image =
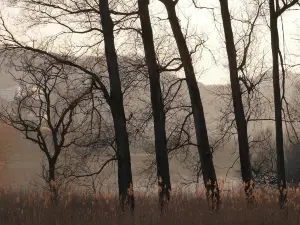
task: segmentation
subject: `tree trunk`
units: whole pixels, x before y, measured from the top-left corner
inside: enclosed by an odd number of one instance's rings
[[[108,0],[99,0],[101,24],[104,36],[105,52],[109,76],[110,86],[110,96],[109,103],[113,118],[115,133],[117,151],[118,167],[118,180],[119,192],[121,207],[123,211],[125,210],[124,206],[128,204],[132,212],[134,209],[134,200],[132,178],[131,163],[131,159],[130,155],[128,135],[126,125],[126,121],[123,102],[123,96],[122,92],[117,59],[116,51],[114,41],[113,27],[114,27],[112,19],[109,11],[109,7]]]
[[[275,115],[276,137],[277,166],[278,180],[279,196],[279,200],[280,208],[284,208],[284,206],[287,200],[287,192],[286,186],[287,188],[285,173],[284,151],[283,144],[282,116],[282,109],[280,88],[279,65],[279,53],[280,49],[279,45],[278,22],[278,17],[275,8],[274,0],[269,0],[270,16],[270,25],[271,39],[273,70],[273,87],[274,95]]]
[[[219,189],[217,179],[213,162],[212,154],[209,143],[204,112],[199,89],[194,70],[191,57],[183,34],[180,26],[178,18],[176,14],[175,5],[172,0],[162,0],[165,6],[168,14],[168,17],[174,37],[176,41],[179,52],[183,65],[184,69],[191,102],[196,134],[198,149],[201,165],[203,178],[207,193],[207,198],[212,200],[213,203],[212,206],[219,205]]]
[[[239,147],[240,162],[242,175],[242,179],[244,183],[245,187],[245,192],[247,197],[248,203],[253,203],[253,184],[253,179],[251,171],[251,166],[248,141],[247,124],[245,116],[244,109],[242,101],[242,96],[238,76],[238,69],[236,51],[235,47],[230,15],[227,0],[220,0],[221,11],[223,23],[224,32],[225,36],[229,67],[232,94],[234,111],[237,128]]]
[[[146,60],[149,76],[152,108],[154,120],[155,146],[156,154],[157,172],[159,191],[159,201],[161,205],[161,210],[165,200],[169,201],[170,199],[171,184],[170,180],[169,167],[168,155],[167,146],[165,124],[165,116],[164,107],[161,88],[160,83],[160,75],[157,64],[153,36],[148,5],[149,5],[149,0],[138,0],[139,13],[142,31],[142,37],[143,41]]]
[[[53,159],[53,158],[49,158],[51,159],[48,159],[49,173],[48,182],[51,195],[51,198],[52,202],[56,204],[58,200],[58,191],[56,181],[55,171],[56,167],[56,160]]]

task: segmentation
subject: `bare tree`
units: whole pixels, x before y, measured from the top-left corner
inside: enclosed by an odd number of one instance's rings
[[[123,102],[123,97],[118,66],[118,62],[116,52],[114,41],[114,25],[110,15],[110,11],[109,7],[108,0],[101,0],[99,2],[101,22],[103,31],[105,48],[105,52],[109,76],[110,86],[110,94],[109,103],[113,117],[116,140],[117,146],[118,168],[118,178],[119,194],[121,198],[121,205],[123,212],[125,203],[127,200],[129,205],[132,212],[134,209],[134,202],[133,187],[131,165],[131,160],[130,155],[128,135],[126,125],[126,120]]]
[[[11,62],[10,66],[21,72],[22,72],[22,77],[14,77],[20,87],[14,101],[10,104],[2,107],[0,120],[13,127],[22,133],[29,140],[37,144],[46,157],[48,165],[43,171],[44,179],[48,184],[55,200],[58,198],[58,190],[63,173],[58,166],[59,159],[63,157],[62,154],[71,150],[80,140],[88,137],[90,133],[90,127],[85,125],[89,117],[82,108],[86,108],[89,104],[91,100],[91,94],[92,88],[91,84],[81,77],[74,76],[74,69],[67,66],[57,63],[50,58],[36,54],[32,54],[28,51],[21,50],[11,52],[15,62]],[[20,63],[16,63],[19,59]]]
[[[280,68],[279,56],[281,56],[282,76],[285,77],[285,69],[283,66],[284,62],[281,54],[279,40],[278,23],[278,19],[284,12],[292,7],[297,4],[299,4],[299,0],[285,1],[273,0],[269,0],[270,21],[271,43],[272,52],[273,76],[273,86],[274,96],[275,116],[276,138],[277,165],[278,182],[279,196],[279,202],[280,208],[284,208],[285,204],[287,200],[287,188],[285,172],[284,151],[283,135],[282,122],[282,99],[280,87],[280,75],[279,66]]]
[[[177,46],[182,62],[185,73],[188,88],[191,102],[196,134],[198,148],[201,164],[204,183],[207,191],[207,197],[212,199],[214,207],[219,205],[219,189],[215,170],[213,162],[212,153],[210,148],[206,124],[204,112],[199,89],[198,86],[191,57],[176,13],[176,6],[179,1],[165,0],[161,0],[167,10],[168,18]]]
[[[233,32],[231,24],[231,17],[227,0],[223,1],[220,0],[221,11],[224,31],[226,43],[230,75],[231,89],[233,104],[236,125],[237,129],[239,149],[239,155],[243,182],[245,183],[245,192],[249,203],[253,201],[253,197],[252,190],[254,186],[252,185],[253,179],[251,169],[250,155],[249,150],[247,124],[242,98],[242,94],[240,84],[239,71],[243,71],[246,61],[248,57],[248,53],[249,47],[251,43],[251,37],[257,19],[259,15],[260,9],[262,4],[260,4],[258,8],[258,12],[255,17],[250,27],[249,40],[245,46],[243,59],[239,66],[238,64]],[[247,82],[247,81],[244,75],[244,81]]]
[[[145,54],[148,70],[150,82],[151,102],[153,114],[154,122],[155,144],[156,156],[157,172],[159,191],[159,201],[162,209],[164,201],[170,201],[170,196],[171,187],[168,156],[166,135],[165,122],[165,116],[163,98],[160,83],[160,77],[159,68],[156,61],[156,56],[154,44],[153,36],[148,5],[149,5],[149,0],[138,0],[139,13],[140,17],[141,24],[142,36],[144,47]]]

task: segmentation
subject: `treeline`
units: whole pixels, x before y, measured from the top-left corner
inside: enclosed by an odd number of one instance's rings
[[[248,204],[254,204],[254,195],[255,175],[251,161],[248,125],[251,121],[262,120],[261,115],[265,115],[263,94],[258,88],[261,83],[267,81],[273,83],[273,107],[276,149],[276,180],[280,194],[279,203],[282,209],[287,201],[287,184],[285,166],[283,131],[283,122],[289,125],[294,137],[297,133],[294,123],[296,122],[284,94],[287,69],[281,49],[278,29],[280,17],[288,10],[298,6],[300,1],[256,0],[248,4],[241,19],[231,15],[228,0],[220,0],[217,8],[202,7],[195,1],[191,2],[197,13],[209,9],[216,18],[220,12],[228,62],[230,85],[225,93],[218,89],[219,96],[223,97],[229,102],[222,112],[223,116],[220,139],[211,144],[200,91],[198,85],[194,58],[205,46],[205,41],[195,34],[192,41],[181,23],[178,14],[178,0],[160,0],[157,4],[164,7],[166,19],[158,18],[148,10],[152,3],[147,0],[128,1],[116,0],[101,0],[97,1],[83,0],[74,1],[54,0],[22,0],[9,2],[10,6],[21,9],[22,27],[26,31],[54,25],[60,30],[40,39],[32,40],[21,32],[16,31],[3,15],[1,19],[1,55],[7,68],[14,68],[12,74],[21,87],[14,101],[1,111],[1,120],[22,132],[26,138],[37,144],[46,157],[48,163],[44,168],[44,177],[55,199],[58,195],[58,180],[68,177],[72,179],[99,174],[111,162],[116,161],[119,193],[122,211],[128,206],[134,211],[134,185],[132,177],[130,142],[136,138],[145,138],[145,128],[152,129],[154,140],[156,174],[159,191],[159,202],[161,207],[170,200],[171,188],[169,157],[176,151],[188,151],[188,146],[196,146],[199,159],[197,172],[201,174],[207,193],[207,198],[213,209],[219,209],[220,195],[217,177],[213,161],[213,149],[229,136],[237,135],[242,180]],[[267,66],[265,61],[257,53],[257,33],[263,20],[269,28],[272,57],[272,66]],[[107,159],[96,172],[76,174],[77,164],[87,158],[99,159],[99,154]],[[132,93],[143,93],[146,87],[150,94],[150,101],[143,110],[139,106],[127,105],[126,99],[135,98],[147,102],[142,96],[132,96]],[[182,82],[186,83],[189,98],[186,102],[182,96]],[[242,23],[242,33],[236,34],[235,21]],[[171,77],[164,74],[178,74],[181,70],[184,74],[184,78]],[[123,54],[127,54],[126,66],[119,61]],[[77,163],[72,169],[67,166],[73,160]],[[121,54],[119,49],[123,46],[126,51]],[[57,172],[60,167],[64,167],[63,173]],[[164,21],[164,26],[159,27],[159,21]],[[141,86],[142,81],[147,81],[147,86]],[[173,120],[171,125],[166,125],[167,120]],[[196,43],[191,50],[190,42]],[[159,28],[158,34],[153,30]],[[134,88],[139,91],[130,92]],[[94,149],[102,149],[100,153]],[[72,158],[76,154],[77,160]]]

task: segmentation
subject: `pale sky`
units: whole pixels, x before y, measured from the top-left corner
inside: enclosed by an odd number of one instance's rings
[[[225,50],[225,46],[223,38],[218,31],[219,28],[223,36],[223,28],[221,24],[217,25],[214,22],[211,10],[201,10],[193,8],[192,0],[180,0],[177,9],[177,13],[181,22],[182,27],[186,27],[189,18],[189,27],[191,32],[196,32],[203,35],[207,39],[206,46],[213,53],[217,63],[214,62],[209,51],[204,50],[200,59],[194,63],[195,69],[199,76],[199,81],[205,84],[223,84],[228,82],[229,76],[227,69],[227,56]],[[292,64],[300,60],[300,59],[292,55],[300,52],[300,41],[299,39],[298,43],[292,39],[297,37],[297,34],[300,30],[300,15],[299,11],[291,11],[285,13],[283,17],[286,43],[285,51],[287,62]],[[265,25],[261,25],[259,29],[261,30],[256,34],[260,44],[257,50],[258,54],[264,52],[270,57],[269,33]],[[152,0],[150,6],[150,11],[156,15],[160,14],[162,18],[166,18],[164,5],[157,0]],[[201,6],[215,7],[214,12],[219,22],[220,18],[219,0],[198,0],[201,4]],[[234,15],[238,15],[243,10],[242,0],[229,0],[230,8]],[[59,26],[48,26],[39,30],[38,35],[52,35],[60,31]],[[0,5],[2,9],[2,14],[11,18],[18,18],[19,11],[15,9],[7,9]],[[37,34],[36,30],[35,32],[27,33],[31,36]],[[281,29],[281,24],[279,24],[279,29]],[[282,34],[280,34],[280,38],[282,39]],[[15,29],[20,29],[16,27]],[[300,39],[300,34],[298,37]]]

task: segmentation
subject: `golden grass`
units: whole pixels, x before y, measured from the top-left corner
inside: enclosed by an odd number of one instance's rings
[[[158,200],[156,196],[152,196],[145,193],[135,193],[136,199],[136,210],[133,217],[131,213],[121,213],[118,206],[118,200],[115,195],[109,194],[104,195],[98,194],[94,195],[85,193],[79,194],[75,194],[71,192],[66,192],[60,196],[59,203],[55,206],[51,205],[50,194],[33,191],[26,191],[15,192],[11,190],[0,190],[0,224],[3,225],[69,225],[77,225],[81,224],[88,225],[104,224],[111,225],[125,224],[148,225],[161,224],[190,225],[194,224],[201,225],[238,225],[242,224],[263,225],[281,225],[286,224],[293,225],[300,224],[300,188],[288,189],[289,200],[285,210],[280,210],[277,202],[278,198],[277,191],[266,188],[264,189],[256,189],[255,194],[257,202],[257,207],[247,208],[245,198],[242,189],[227,191],[229,192],[222,191],[221,207],[219,212],[210,212],[204,197],[204,192],[200,190],[193,194],[188,194],[178,191],[172,193],[172,199],[165,209],[163,215],[159,214]]]

